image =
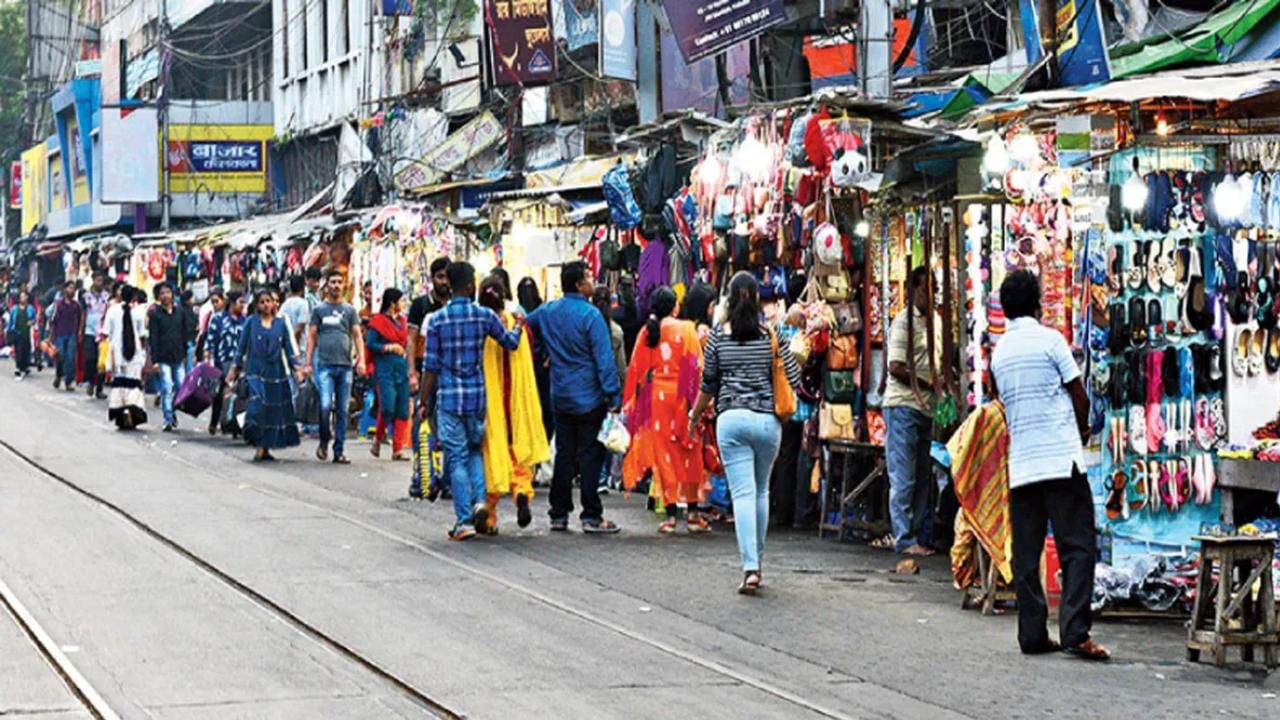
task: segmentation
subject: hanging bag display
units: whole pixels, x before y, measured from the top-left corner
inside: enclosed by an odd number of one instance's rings
[[[860,306],[855,302],[843,302],[832,306],[832,310],[835,316],[835,332],[840,335],[857,335],[862,331],[863,325]]]
[[[826,441],[854,441],[857,437],[853,408],[851,404],[824,402],[819,410],[819,439]]]
[[[836,370],[828,369],[824,374],[824,383],[823,392],[824,400],[829,403],[852,403],[856,396],[855,378],[853,370]]]
[[[859,355],[858,338],[851,336],[838,336],[832,338],[827,353],[827,367],[832,370],[855,370],[858,366]]]

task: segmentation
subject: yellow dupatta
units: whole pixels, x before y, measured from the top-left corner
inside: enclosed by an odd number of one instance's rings
[[[482,446],[487,493],[506,494],[513,491],[532,494],[532,467],[550,459],[550,450],[543,426],[541,408],[534,371],[530,339],[526,330],[516,350],[508,353],[492,338],[485,340],[482,363],[485,380],[486,400],[486,430]],[[516,319],[505,311],[500,315],[507,328],[513,327]],[[510,373],[510,418],[506,411],[508,379],[508,369]]]

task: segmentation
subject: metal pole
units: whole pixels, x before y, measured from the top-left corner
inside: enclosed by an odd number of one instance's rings
[[[169,24],[167,11],[168,5],[167,0],[161,0],[160,41],[162,72],[162,93],[159,106],[162,134],[162,148],[161,152],[163,180],[162,213],[162,231],[168,233],[170,229],[171,199],[171,175],[168,156],[170,136],[169,94],[171,89],[168,84],[170,79],[169,66],[169,52],[167,46],[169,31]]]

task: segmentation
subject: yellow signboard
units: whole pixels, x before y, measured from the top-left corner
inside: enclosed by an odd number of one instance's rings
[[[46,222],[47,208],[46,199],[48,190],[46,148],[42,142],[21,153],[22,196],[21,227],[22,234],[27,234],[37,225]]]
[[[171,193],[261,193],[267,190],[267,142],[275,133],[272,125],[171,125],[167,152],[162,152],[162,161],[169,164]]]

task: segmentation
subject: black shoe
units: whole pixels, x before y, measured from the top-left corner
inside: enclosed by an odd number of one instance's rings
[[[550,522],[550,530],[554,532],[568,532],[569,530],[568,518],[553,519]]]
[[[107,394],[103,388],[97,388],[95,395],[96,399],[103,400],[107,399]]]
[[[532,517],[529,505],[529,496],[521,494],[517,496],[516,500],[517,510],[517,523],[520,528],[526,527],[532,522]]]
[[[174,431],[176,426],[172,423],[166,423],[163,428],[163,432],[170,433]]]
[[[53,381],[52,385],[55,389],[59,388],[59,387],[61,383],[61,378],[59,377],[55,377]]]
[[[441,489],[437,486],[432,486],[427,493],[426,498],[429,502],[434,503],[438,500],[441,495]]]
[[[87,397],[92,398],[94,395],[94,388],[92,384],[88,384],[86,387],[86,393]]]

